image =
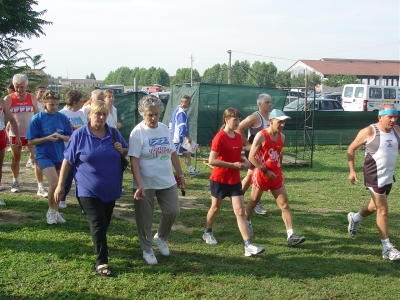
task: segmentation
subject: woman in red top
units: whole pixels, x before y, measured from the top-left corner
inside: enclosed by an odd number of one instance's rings
[[[245,215],[243,193],[241,186],[240,171],[249,168],[250,164],[246,159],[241,156],[242,148],[242,143],[241,136],[235,132],[240,122],[241,114],[239,111],[233,108],[229,108],[224,111],[222,122],[223,121],[221,129],[213,139],[209,159],[209,163],[214,167],[210,177],[210,187],[212,199],[212,203],[207,215],[207,226],[202,237],[207,244],[213,245],[217,244],[212,232],[212,227],[216,215],[220,209],[223,199],[228,196],[231,199],[234,212],[236,216],[239,229],[245,244],[245,256],[252,256],[264,252],[264,247],[256,247],[251,243],[250,234],[247,225]]]

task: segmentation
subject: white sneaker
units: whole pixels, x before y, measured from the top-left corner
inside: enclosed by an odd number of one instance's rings
[[[349,223],[348,228],[348,232],[351,237],[354,237],[356,235],[357,231],[357,227],[359,226],[360,222],[360,221],[357,222],[353,221],[354,215],[357,214],[353,212],[349,212],[348,215],[348,221]]]
[[[382,254],[383,259],[388,260],[395,261],[400,259],[400,251],[398,251],[392,244],[391,247],[386,249],[386,251],[383,251]]]
[[[59,208],[67,208],[67,205],[65,201],[60,201],[59,206]]]
[[[46,188],[39,188],[37,192],[37,196],[40,196],[46,198],[48,197],[48,193]]]
[[[154,265],[158,263],[156,257],[155,258],[152,248],[150,252],[143,251],[143,257],[147,264]]]
[[[32,160],[30,159],[29,159],[26,164],[26,167],[30,168],[34,168],[35,166]]]
[[[214,237],[212,232],[207,233],[205,232],[202,237],[203,240],[208,244],[213,245],[217,245],[218,243]]]
[[[50,225],[58,223],[56,221],[55,214],[56,216],[56,214],[55,210],[51,209],[49,209],[46,215],[47,221],[48,224]]]
[[[158,237],[158,233],[156,233],[153,238],[153,243],[157,245],[159,249],[160,254],[164,256],[169,256],[170,254],[170,252],[167,243],[163,239]]]
[[[18,182],[14,182],[12,185],[11,190],[12,193],[16,193],[20,191],[19,187],[19,183]]]
[[[265,215],[267,212],[267,210],[262,206],[262,202],[260,201],[259,201],[254,209],[254,212],[261,215]]]
[[[203,172],[199,170],[195,170],[190,172],[190,177],[194,177],[201,174]]]
[[[4,206],[7,204],[3,201],[5,200],[0,199],[0,205]]]
[[[245,247],[245,256],[247,257],[254,256],[261,253],[265,251],[265,248],[263,247],[258,247],[252,244],[248,245],[250,246]]]
[[[57,211],[56,213],[55,211],[55,219],[57,223],[62,223],[60,224],[66,223],[66,222],[65,218],[64,220],[61,214]]]

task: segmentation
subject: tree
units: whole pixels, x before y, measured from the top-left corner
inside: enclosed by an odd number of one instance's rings
[[[321,77],[317,74],[314,72],[312,72],[308,77],[308,87],[314,88],[318,85],[321,84]],[[292,77],[291,82],[291,86],[294,87],[304,87],[305,85],[305,75],[303,74],[299,74],[301,75],[294,76]]]
[[[96,80],[96,78],[93,72],[91,72],[89,78],[90,79]]]
[[[221,66],[220,64],[216,64],[213,66],[205,70],[201,79],[201,82],[205,83],[209,83],[216,84],[221,71]]]
[[[191,68],[179,68],[176,72],[176,76],[175,74],[173,81],[172,79],[171,85],[178,84],[186,83],[190,83],[191,81]],[[199,81],[202,79],[201,78],[198,71],[195,69],[193,69],[193,80]]]
[[[324,85],[332,87],[337,87],[342,86],[346,84],[354,84],[361,83],[361,81],[357,79],[356,75],[341,75],[333,74],[335,75],[330,75],[323,83]]]
[[[290,79],[291,73],[287,71],[280,71],[278,72],[277,72],[274,79],[275,85],[276,87],[283,88],[289,88],[291,85],[291,77]]]
[[[25,38],[38,37],[45,34],[42,28],[45,25],[51,25],[52,23],[39,18],[46,13],[46,9],[38,12],[32,10],[32,5],[37,5],[37,1],[31,0],[0,0],[0,72],[4,77],[4,72],[10,72],[14,68],[15,73],[20,72],[19,66],[15,65],[15,56],[12,64],[5,62],[11,53],[13,57],[15,54],[20,55],[22,51],[19,51],[18,48],[21,42],[20,38]],[[7,84],[8,83],[0,79],[0,89],[4,89]]]
[[[245,84],[249,85],[253,85],[269,87],[270,88],[275,87],[275,83],[274,81],[277,70],[276,66],[271,62],[267,64],[267,63],[263,62],[255,61],[252,66],[248,73],[248,77],[245,83]]]
[[[26,65],[32,69],[37,69],[37,66],[40,64],[45,62],[45,60],[41,60],[42,58],[42,54],[37,54],[39,55],[30,56],[25,50],[24,53],[26,56],[26,58],[24,60]],[[32,64],[32,67],[30,67],[27,61],[28,61],[29,59]],[[46,67],[43,67],[39,69],[42,70]]]

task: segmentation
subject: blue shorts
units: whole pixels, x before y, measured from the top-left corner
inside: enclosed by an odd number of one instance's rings
[[[54,162],[49,159],[45,158],[36,159],[40,169],[43,170],[46,168],[53,167],[55,167],[56,170],[60,170],[61,168],[62,162]]]
[[[239,196],[243,196],[242,184],[239,182],[236,184],[230,185],[232,184],[225,184],[217,182],[210,180],[210,187],[211,195],[216,198],[219,199],[223,199],[226,197]]]
[[[187,149],[183,148],[180,143],[174,143],[175,148],[177,153],[179,154],[177,155],[180,155],[184,153],[190,153]]]

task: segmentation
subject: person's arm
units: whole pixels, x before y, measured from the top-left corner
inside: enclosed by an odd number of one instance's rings
[[[48,136],[40,138],[36,138],[28,140],[28,145],[36,145],[44,143],[49,141],[51,142],[55,142],[60,139],[59,138],[60,135],[57,133],[55,133]],[[66,142],[68,142],[69,138],[69,136],[67,141],[66,139]]]
[[[242,141],[247,150],[249,151],[251,147],[251,143],[248,140],[245,134],[245,130],[251,127],[256,127],[258,118],[258,116],[254,113],[241,121],[236,131],[237,132],[241,135]]]
[[[3,107],[4,114],[6,117],[8,121],[6,128],[6,132],[8,136],[7,126],[11,126],[12,129],[15,134],[16,140],[15,145],[19,148],[23,147],[22,146],[19,134],[18,125],[13,115],[10,111],[5,101],[1,98],[0,99],[0,106]]]
[[[355,152],[359,147],[366,144],[373,135],[374,133],[374,129],[372,126],[368,126],[360,131],[355,139],[350,145],[348,148],[347,154],[348,158],[348,164],[350,172],[348,177],[349,181],[353,184],[358,181],[357,175],[356,173],[354,164]]]
[[[65,159],[63,159],[59,177],[58,184],[54,192],[54,199],[57,204],[61,199],[62,199],[65,192],[64,186],[65,184],[66,179],[72,167],[72,165]]]
[[[223,161],[217,158],[219,153],[214,151],[210,151],[209,160],[209,164],[212,166],[217,166],[223,168],[230,168],[238,170],[241,170],[245,168],[245,166],[240,162],[232,162],[234,163],[228,162]]]
[[[189,143],[193,142],[192,141],[188,128],[186,125],[186,121],[187,123],[188,121],[187,117],[185,113],[181,112],[182,113],[178,113],[176,120],[178,129],[179,130],[179,134],[182,139],[186,137],[187,138]]]
[[[399,135],[400,135],[400,127],[397,125],[396,124],[394,128]],[[400,155],[400,142],[399,144],[399,148],[398,151]]]
[[[184,177],[182,168],[180,162],[179,157],[176,151],[174,151],[171,155],[171,160],[173,167],[175,170],[177,176],[181,178],[182,186],[179,188],[184,189],[186,188],[186,185]]]
[[[145,189],[141,180],[141,178],[139,168],[139,158],[132,156],[130,158],[131,170],[133,177],[138,186],[133,196],[134,200],[142,200],[145,195]]]
[[[33,107],[34,114],[37,114],[39,111],[37,103],[38,101],[36,95],[32,94],[31,95],[31,96]]]
[[[267,167],[262,165],[255,157],[257,153],[258,152],[265,141],[264,135],[262,131],[259,132],[258,132],[254,139],[253,143],[250,150],[249,156],[249,160],[253,165],[256,168],[263,172],[268,179],[274,179],[276,178],[276,174],[270,170],[267,169]]]

